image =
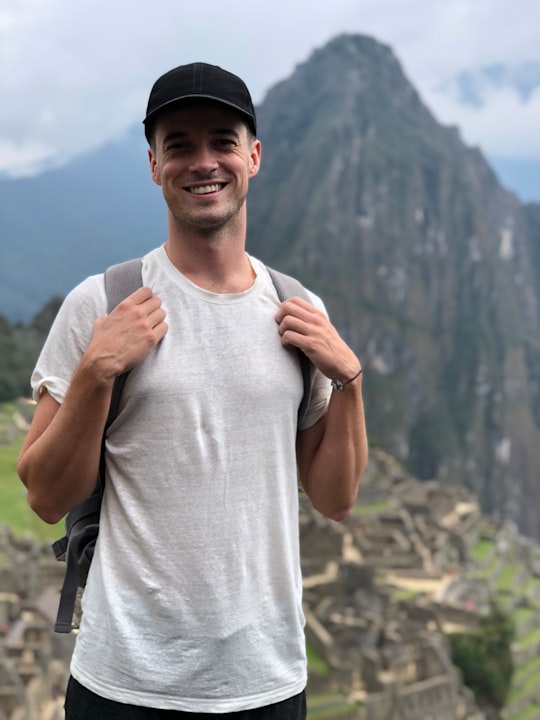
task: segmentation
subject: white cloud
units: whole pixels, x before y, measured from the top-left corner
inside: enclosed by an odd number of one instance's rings
[[[426,101],[438,119],[446,124],[454,124],[460,127],[463,139],[469,144],[481,147],[486,154],[506,158],[540,159],[540,88],[536,89],[525,102],[515,89],[507,87],[501,88],[486,88],[483,93],[481,106],[476,107],[458,102],[454,94],[427,93]]]
[[[22,144],[18,144],[13,142],[0,139],[0,176],[4,173],[11,174],[14,168],[19,169],[15,176],[31,176],[37,173],[45,166],[49,164],[54,163],[56,156],[55,148],[36,142],[29,142]]]
[[[205,0],[204,5],[171,0],[76,0],[3,0],[0,15],[0,168],[12,173],[30,172],[53,156],[58,163],[117,136],[142,119],[150,86],[159,74],[180,63],[201,60],[217,63],[243,76],[251,89],[255,102],[260,102],[269,86],[289,75],[313,50],[341,32],[366,33],[391,46],[407,74],[442,123],[460,125],[464,139],[494,153],[538,153],[538,96],[523,104],[508,90],[493,91],[478,112],[461,105],[450,91],[442,92],[459,72],[491,64],[515,65],[540,59],[538,36],[540,5],[526,0],[335,0],[331,3],[314,3],[310,0],[259,2]]]

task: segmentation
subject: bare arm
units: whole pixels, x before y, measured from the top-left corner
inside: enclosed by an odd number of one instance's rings
[[[18,471],[21,479],[27,488],[30,505],[43,520],[50,523],[56,522],[94,491],[97,477],[101,443],[115,377],[131,368],[143,359],[168,331],[159,299],[154,297],[150,288],[141,288],[126,299],[112,313],[96,320],[91,340],[76,369],[64,401],[60,406],[45,390],[40,396],[34,417],[18,459]]]
[[[362,375],[344,386],[343,392],[333,391],[326,414],[314,426],[299,433],[297,441],[297,456],[300,479],[305,490],[315,508],[332,519],[339,520],[345,517],[355,501],[360,480],[367,463],[368,452],[362,396]],[[320,371],[328,377],[344,382],[358,373],[361,364],[355,354],[342,339],[323,312],[301,299],[294,298],[282,304],[276,317],[283,344],[301,348]]]

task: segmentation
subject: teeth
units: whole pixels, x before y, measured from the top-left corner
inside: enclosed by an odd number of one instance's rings
[[[219,191],[222,185],[218,184],[212,184],[214,185],[209,185],[190,188],[190,192],[197,194],[206,194]]]

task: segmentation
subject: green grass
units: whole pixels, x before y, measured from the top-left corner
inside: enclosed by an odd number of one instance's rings
[[[308,697],[308,716],[309,720],[316,718],[320,720],[336,720],[345,714],[349,715],[352,709],[358,707],[356,703],[350,704],[342,695],[336,694],[330,694],[326,695],[315,695]]]
[[[476,568],[474,572],[474,576],[480,579],[489,580],[496,574],[501,563],[500,559],[493,553],[490,557]]]
[[[512,592],[515,588],[515,581],[517,574],[521,571],[521,566],[517,564],[510,564],[505,565],[497,580],[497,588],[499,592]]]
[[[406,588],[390,588],[389,591],[392,597],[396,601],[406,601],[411,600],[421,594],[419,590],[413,590]]]
[[[537,615],[537,611],[530,608],[518,608],[513,610],[511,614],[516,628],[518,632],[521,625],[525,623],[533,617]]]
[[[540,657],[534,657],[524,663],[518,668],[514,672],[513,681],[516,685],[520,682],[525,678],[531,674],[540,673]]]
[[[507,700],[507,704],[511,704],[524,697],[529,695],[534,689],[538,687],[539,679],[538,674],[530,674],[518,685],[513,685]]]
[[[330,667],[326,661],[313,647],[308,640],[306,643],[306,650],[309,670],[319,675],[327,675],[330,671]]]
[[[26,491],[17,474],[16,467],[17,458],[24,439],[23,435],[19,435],[10,445],[0,445],[0,525],[8,525],[16,536],[21,536],[28,532],[44,542],[49,542],[63,535],[63,521],[56,525],[48,525],[39,519],[32,511],[28,505],[26,495]]]
[[[533,645],[540,645],[540,628],[536,628],[524,636],[520,637],[518,641],[519,646],[523,648],[529,647]]]
[[[497,601],[500,607],[508,613],[513,613],[514,609],[513,604],[514,606],[515,599],[514,595],[510,592],[507,591],[503,592],[498,592],[496,598],[497,596]]]
[[[531,596],[536,596],[540,595],[540,581],[536,578],[532,577],[526,579],[524,583],[518,588],[518,592],[522,595],[527,597],[533,595]]]
[[[481,539],[474,546],[472,550],[472,554],[473,558],[476,562],[481,563],[485,562],[493,553],[493,542],[489,540]]]
[[[387,500],[378,502],[364,505],[358,504],[353,507],[352,512],[355,515],[366,515],[375,514],[386,511],[390,504]]]
[[[535,703],[530,705],[522,711],[512,716],[512,720],[537,720],[540,716],[540,706]]]
[[[506,704],[508,707],[524,698],[531,696],[537,696],[540,685],[540,674],[538,672],[529,676],[522,682],[518,685],[512,685]]]

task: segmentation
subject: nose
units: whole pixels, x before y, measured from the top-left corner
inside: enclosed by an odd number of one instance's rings
[[[191,160],[189,168],[193,173],[207,174],[215,171],[218,167],[217,157],[213,149],[206,145],[200,145],[195,148]]]

